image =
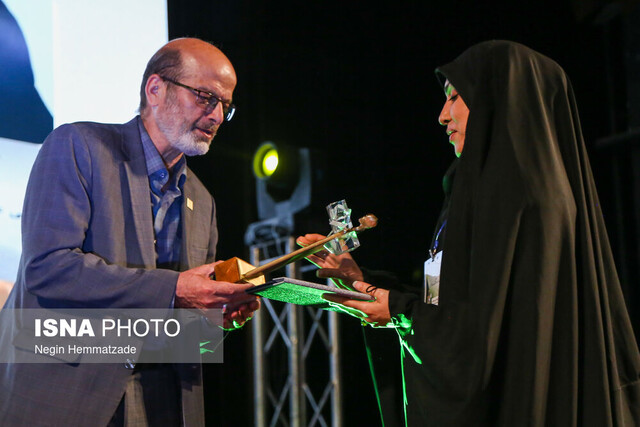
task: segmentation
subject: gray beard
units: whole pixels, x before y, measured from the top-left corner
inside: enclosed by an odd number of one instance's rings
[[[172,143],[173,147],[174,147],[188,156],[192,156],[203,155],[207,153],[210,147],[210,143],[208,142],[196,140],[191,134],[186,135],[182,135],[179,139]]]
[[[202,155],[207,153],[212,141],[204,141],[198,140],[192,131],[191,127],[181,123],[172,123],[168,124],[170,115],[177,115],[181,114],[174,102],[167,102],[166,111],[163,110],[157,125],[160,131],[164,133],[169,141],[171,146],[188,156]],[[176,138],[177,134],[181,136]],[[184,127],[187,129],[180,129]]]

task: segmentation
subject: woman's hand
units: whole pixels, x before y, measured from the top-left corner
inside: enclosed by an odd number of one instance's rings
[[[362,301],[341,297],[335,294],[326,294],[322,297],[328,301],[336,308],[345,313],[358,318],[370,325],[376,327],[384,327],[391,323],[390,313],[388,303],[389,290],[376,287],[363,281],[363,273],[348,252],[340,255],[334,255],[327,251],[323,250],[306,258],[320,268],[315,275],[320,278],[330,278],[338,282],[343,287],[369,294],[377,298],[373,301]],[[319,234],[309,234],[298,237],[297,242],[302,246],[306,246],[326,237]]]
[[[342,287],[351,288],[353,281],[363,281],[363,275],[360,269],[349,253],[344,253],[340,255],[334,255],[326,250],[323,250],[306,258],[321,269],[317,271],[317,277],[335,279]],[[297,238],[297,243],[302,246],[306,246],[310,244],[325,238],[325,236],[318,234],[308,234]]]
[[[359,318],[364,322],[374,327],[382,327],[391,326],[391,319],[388,302],[389,298],[389,290],[378,288],[368,283],[359,281],[353,282],[353,288],[357,291],[369,294],[375,297],[375,301],[360,301],[339,296],[335,294],[324,294],[322,298],[333,303],[341,304],[337,308],[346,313]]]

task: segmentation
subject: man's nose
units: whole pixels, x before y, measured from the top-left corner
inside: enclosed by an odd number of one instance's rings
[[[212,109],[210,113],[206,114],[206,117],[213,120],[216,124],[221,124],[224,120],[224,115],[223,106],[222,102],[217,102],[216,106]]]

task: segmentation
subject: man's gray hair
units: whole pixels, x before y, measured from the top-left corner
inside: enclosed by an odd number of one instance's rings
[[[179,80],[182,73],[182,60],[180,50],[168,47],[165,46],[156,52],[147,64],[141,84],[140,93],[140,97],[139,112],[142,113],[147,106],[147,102],[145,90],[146,84],[150,76],[155,74],[175,80]]]

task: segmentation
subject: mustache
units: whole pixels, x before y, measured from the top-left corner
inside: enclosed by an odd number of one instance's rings
[[[219,127],[219,124],[213,124],[205,123],[201,124],[196,122],[193,126],[194,129],[199,129],[216,134]]]
[[[199,130],[206,132],[210,134],[212,138],[216,136],[218,127],[216,126],[211,127],[209,126],[200,126],[196,125],[192,127],[192,131]]]

